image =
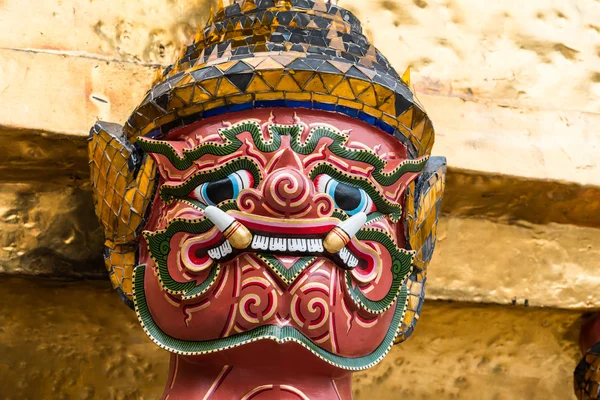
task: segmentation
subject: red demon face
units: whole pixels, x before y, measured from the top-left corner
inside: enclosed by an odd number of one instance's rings
[[[228,115],[228,122],[214,118],[173,131],[165,140],[139,139],[137,144],[154,158],[161,175],[140,253],[140,265],[135,273],[134,294],[136,309],[147,332],[157,344],[175,353],[197,355],[228,349],[261,339],[297,343],[325,361],[344,369],[363,369],[379,361],[391,347],[406,307],[406,279],[411,270],[412,252],[407,251],[403,213],[406,189],[423,168],[427,159],[407,160],[406,147],[393,137],[370,126],[344,116],[315,111],[277,109],[273,111],[262,110]]]

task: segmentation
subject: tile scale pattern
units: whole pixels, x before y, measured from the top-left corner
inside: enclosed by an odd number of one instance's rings
[[[437,236],[437,228],[441,207],[441,201],[445,187],[446,166],[444,161],[437,158],[432,158],[420,177],[408,187],[406,205],[406,235],[409,240],[410,246],[416,253],[413,259],[413,271],[407,280],[408,296],[407,308],[405,313],[395,343],[401,343],[411,335],[418,320],[425,298],[425,287],[427,276],[427,267],[432,258]],[[417,198],[416,193],[420,194]]]
[[[216,115],[262,107],[284,107],[316,109],[341,113],[361,120],[387,132],[406,144],[411,158],[416,158],[430,153],[434,140],[432,123],[410,92],[408,78],[402,79],[362,33],[360,23],[351,12],[322,0],[239,0],[227,7],[220,7],[204,29],[199,29],[193,44],[182,48],[179,60],[159,75],[140,106],[133,112],[123,129],[132,143],[138,136],[160,137],[177,127]]]
[[[120,125],[102,122],[95,125],[90,132],[88,147],[90,158],[91,182],[94,195],[96,213],[105,232],[105,245],[104,260],[113,287],[117,289],[127,304],[132,305],[130,298],[132,294],[132,275],[136,260],[137,247],[135,244],[144,221],[144,215],[151,202],[156,186],[156,167],[151,157],[138,155],[134,147],[125,139]]]
[[[600,343],[598,343],[589,350],[583,358],[575,370],[574,375],[574,389],[578,400],[595,400],[600,399]]]

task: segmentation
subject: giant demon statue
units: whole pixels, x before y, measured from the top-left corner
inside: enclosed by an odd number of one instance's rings
[[[445,159],[429,157],[435,138],[431,122],[410,91],[408,72],[401,78],[362,33],[361,24],[351,12],[322,0],[240,0],[219,8],[174,65],[164,70],[124,126],[99,121],[91,131],[89,148],[96,210],[106,233],[105,259],[112,283],[126,303],[134,309],[145,332],[159,346],[172,353],[169,380],[164,393],[164,399],[351,399],[351,373],[378,364],[394,344],[408,338],[417,322],[424,299],[426,269],[434,249],[440,202],[444,189]]]

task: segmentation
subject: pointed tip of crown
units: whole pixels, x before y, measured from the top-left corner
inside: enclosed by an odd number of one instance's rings
[[[409,66],[403,74],[401,78],[404,83],[406,83],[406,85],[410,87],[411,85],[411,69]]]

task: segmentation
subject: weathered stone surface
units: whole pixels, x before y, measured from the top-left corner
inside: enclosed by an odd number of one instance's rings
[[[600,280],[598,261],[600,257],[600,237],[596,229],[557,224],[537,225],[523,221],[508,225],[481,219],[447,217],[441,218],[438,230],[438,243],[429,271],[427,297],[439,299],[509,304],[514,301],[533,306],[555,307],[577,309],[600,309],[600,297],[597,290]]]
[[[40,185],[54,184],[73,187],[88,187],[90,171],[86,136],[52,133],[28,129],[8,128],[0,129],[0,182],[22,183],[27,182],[36,182]],[[36,185],[30,187],[36,190]]]
[[[0,5],[0,47],[58,54],[70,54],[75,56],[149,64],[169,64],[183,41],[187,40],[195,33],[197,24],[205,22],[209,12],[210,2],[206,0],[154,1],[136,0],[124,2],[113,1],[93,2],[82,2],[74,0],[53,0],[41,2],[33,0],[5,0]]]
[[[509,175],[487,174],[480,171],[464,171],[450,168],[448,172],[446,189],[443,202],[443,213],[457,217],[466,217],[483,218],[502,223],[514,224],[525,221],[537,224],[557,223],[599,228],[600,224],[600,187],[570,183],[562,181],[535,180]]]
[[[340,0],[340,4],[354,11],[361,20],[367,33],[398,69],[410,64],[413,68],[415,85],[419,91],[471,101],[523,108],[524,112],[536,110],[559,111],[570,110],[597,113],[600,108],[600,88],[598,50],[600,43],[600,8],[595,0],[578,0],[567,2],[549,2],[544,0],[485,2],[474,0],[383,0],[368,2],[357,0]],[[543,131],[531,133],[543,137]]]
[[[149,85],[155,72],[153,68],[131,63],[119,62],[111,62],[81,57],[0,49],[0,101],[3,105],[3,111],[0,115],[0,131],[18,129],[33,130],[43,132],[86,136],[90,128],[98,119],[122,122],[127,119],[132,109],[138,104]]]
[[[516,176],[532,179],[555,180],[600,186],[600,136],[597,128],[600,124],[600,114],[566,110],[540,110],[517,107],[508,107],[500,103],[470,101],[439,95],[424,94],[419,96],[429,113],[436,128],[436,144],[434,148],[435,155],[442,154],[448,158],[450,166],[461,169]]]
[[[0,183],[0,274],[45,275],[71,277],[88,277],[107,279],[102,258],[103,233],[99,227],[94,211],[90,192],[77,187],[71,187],[49,183],[37,182],[33,183]]]
[[[379,399],[385,400],[406,399],[517,400],[574,399],[572,392],[572,374],[574,361],[580,358],[577,342],[579,322],[577,314],[551,310],[478,306],[429,302],[425,304],[422,315],[414,335],[406,342],[398,346],[374,369],[357,374],[354,381],[355,396],[356,400]]]
[[[47,399],[154,399],[159,397],[168,371],[168,356],[145,337],[132,311],[122,304],[107,282],[81,283],[62,283],[49,280],[28,280],[3,278],[0,282],[0,354],[0,398],[8,400]]]
[[[427,302],[415,334],[404,344],[394,347],[382,363],[371,370],[359,373],[355,376],[354,393],[357,400],[377,399],[388,400],[401,398],[420,399],[459,399],[495,400],[502,399],[561,400],[573,398],[571,375],[579,357],[576,343],[580,316],[579,312],[517,307],[480,306]],[[2,278],[0,286],[0,398],[7,400],[42,399],[154,399],[159,397],[167,377],[169,355],[157,347],[145,336],[133,313],[122,304],[106,282],[79,282],[75,283],[15,278]]]
[[[579,0],[574,3],[557,4],[534,0],[517,6],[510,2],[484,4],[476,0],[428,1],[376,1],[346,0],[339,4],[351,9],[364,21],[365,31],[400,71],[412,65],[414,83],[418,96],[430,113],[438,132],[435,153],[449,156],[449,165],[456,168],[541,179],[551,179],[600,186],[600,139],[596,127],[600,125],[600,65],[597,48],[600,44],[599,10],[594,0]],[[153,72],[147,65],[154,63],[169,64],[180,42],[193,34],[194,27],[206,17],[209,1],[158,2],[149,6],[142,0],[122,4],[64,1],[53,1],[29,7],[17,0],[7,0],[0,7],[3,22],[0,26],[0,101],[9,109],[0,116],[0,125],[56,132],[84,134],[97,117],[122,123],[150,83]],[[37,22],[35,31],[22,22],[23,18]]]

